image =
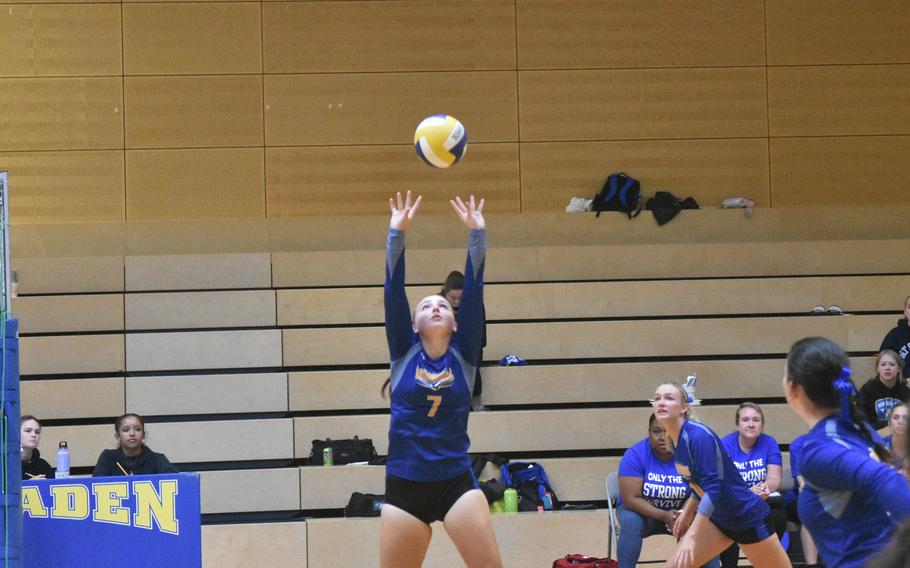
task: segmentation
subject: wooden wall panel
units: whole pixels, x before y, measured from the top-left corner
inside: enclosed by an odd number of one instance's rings
[[[271,288],[271,278],[270,255],[263,253],[239,253],[233,254],[163,255],[131,256],[125,257],[125,282],[127,291],[229,289],[252,288]]]
[[[906,32],[910,25],[910,13],[902,0],[873,0],[859,3],[848,0],[808,0],[796,2],[788,0],[766,0],[768,64],[774,65],[900,63],[910,63],[910,37]]]
[[[59,442],[64,440],[68,442],[71,467],[90,467],[95,465],[102,450],[115,447],[116,443],[115,438],[114,422],[112,419],[109,424],[101,424],[81,426],[46,426],[42,428],[42,437],[39,449],[44,449],[43,456],[52,466],[56,467],[56,450],[59,446]]]
[[[122,99],[122,79],[118,77],[80,77],[76,78],[30,78],[0,79],[0,127],[4,134],[0,139],[0,150],[24,151],[29,150],[79,150],[123,148]]]
[[[147,77],[129,77],[125,78],[126,145],[130,148],[159,148],[261,146],[264,140],[262,79],[257,75],[241,76]]]
[[[690,4],[655,1],[640,2],[629,0],[610,2],[595,0],[575,0],[559,2],[544,0],[518,0],[517,5],[518,23],[519,69],[687,67],[750,66],[764,65],[764,18],[762,2],[727,2],[723,0],[700,1],[696,8]]]
[[[252,368],[277,367],[282,365],[281,330],[254,330],[250,331],[144,333],[127,334],[126,339],[126,358],[128,371],[157,371],[203,369]]]
[[[745,68],[623,70],[547,71],[522,71],[519,75],[521,141],[606,140],[663,138],[719,138],[767,136],[767,114],[765,70],[759,67]]]
[[[262,71],[260,4],[256,2],[225,2],[221,3],[177,4],[170,3],[148,4],[125,4],[123,10],[124,72],[128,75],[157,74],[203,74],[258,73]]]
[[[121,416],[124,412],[124,379],[120,377],[105,378],[68,379],[62,380],[29,380],[21,382],[21,415],[30,414],[42,420],[95,418]],[[48,453],[54,452],[52,447]]]
[[[105,335],[39,336],[24,337],[20,338],[20,369],[22,375],[52,375],[76,373],[81,374],[119,372],[124,371],[124,335]]]
[[[265,217],[265,207],[263,150],[259,148],[227,148],[223,149],[143,150],[127,150],[126,204],[128,221],[168,220],[174,219],[253,218]]]
[[[124,290],[124,257],[101,257],[40,258],[14,258],[11,262],[11,267],[19,273],[19,294],[42,294],[92,292],[115,292]]]
[[[472,0],[456,3],[430,3],[412,0],[384,2],[341,2],[263,3],[263,35],[265,71],[271,73],[357,71],[407,71],[509,69],[515,65],[515,9],[512,0]]]
[[[300,505],[300,485],[298,469],[283,468],[281,469],[259,469],[200,472],[201,482],[201,514],[246,512],[298,510]]]
[[[818,136],[841,135],[910,134],[910,65],[854,65],[846,66],[784,67],[768,69],[769,107],[770,136]]]
[[[40,152],[20,152],[0,153],[2,168],[9,171],[9,182],[16,198],[11,200],[11,222],[18,224],[36,224],[78,222],[121,222],[125,220],[125,176],[123,151],[115,150]]]
[[[276,325],[275,308],[275,292],[270,290],[170,293],[131,294],[126,297],[126,329],[175,329],[245,327],[263,327]]]
[[[514,72],[494,72],[320,74],[300,75],[269,75],[265,77],[267,144],[277,146],[300,145],[355,145],[412,143],[414,129],[424,117],[442,112],[455,116],[464,124],[471,142],[504,142],[517,140],[517,80]]]
[[[4,38],[4,56],[0,61],[0,76],[45,76],[64,75],[68,76],[119,75],[121,71],[121,32],[120,9],[116,4],[93,5],[89,4],[66,5],[57,4],[49,6],[35,5],[9,7],[0,13],[0,37]]]
[[[255,373],[249,374],[131,377],[126,380],[125,394],[127,410],[142,415],[180,415],[282,412],[288,411],[288,398],[287,377],[285,373]]]
[[[872,202],[906,201],[910,196],[905,182],[910,176],[910,136],[863,136],[859,137],[786,138],[771,139],[771,176],[772,206],[779,207],[802,205],[818,205],[834,203],[857,205]]]
[[[299,568],[307,568],[307,524],[302,522],[204,525],[202,529],[202,560],[204,568],[245,568],[252,565],[262,568],[285,568],[290,565]]]
[[[718,206],[727,196],[748,195],[760,206],[767,206],[770,202],[767,141],[763,139],[725,139],[721,140],[658,140],[585,142],[521,143],[522,211],[563,211],[572,196],[591,198],[600,191],[607,176],[616,171],[625,171],[641,182],[644,195],[651,195],[657,190],[668,190],[681,197],[692,196],[704,207]]]
[[[291,419],[264,419],[260,420],[236,420],[156,423],[147,425],[147,442],[152,448],[165,453],[172,463],[182,463],[282,459],[290,458],[293,451]],[[206,440],[206,444],[200,444],[199,440]]]
[[[124,330],[124,317],[123,296],[119,294],[103,294],[99,295],[17,297],[12,299],[12,311],[20,321],[19,333],[77,332]]]
[[[311,215],[330,215],[343,210],[345,214],[388,214],[388,197],[406,188],[411,188],[425,196],[421,212],[452,211],[448,201],[452,196],[473,194],[485,196],[489,201],[488,212],[519,211],[519,160],[517,144],[478,144],[468,147],[467,158],[453,169],[441,172],[421,163],[411,145],[292,148],[268,148],[266,152],[268,214],[269,218]]]

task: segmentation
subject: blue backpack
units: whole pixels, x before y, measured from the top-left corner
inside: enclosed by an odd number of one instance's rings
[[[519,499],[518,507],[519,511],[529,511],[552,510],[559,508],[559,501],[552,488],[544,468],[536,462],[511,462],[501,466],[502,479],[504,486],[516,489]]]
[[[618,211],[625,212],[630,219],[636,216],[641,212],[640,187],[639,181],[624,173],[612,173],[607,179],[601,191],[593,199],[591,209],[597,213],[598,218],[603,211]]]

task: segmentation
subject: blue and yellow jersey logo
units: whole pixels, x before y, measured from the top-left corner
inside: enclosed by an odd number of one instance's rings
[[[449,388],[454,384],[455,376],[450,367],[440,372],[436,373],[431,372],[419,366],[418,366],[415,373],[416,382],[421,386],[427,389],[435,391],[445,388]]]

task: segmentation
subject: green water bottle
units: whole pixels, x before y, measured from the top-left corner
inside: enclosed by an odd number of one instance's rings
[[[516,489],[512,488],[507,488],[504,493],[504,511],[507,513],[513,513],[518,512],[518,493]]]

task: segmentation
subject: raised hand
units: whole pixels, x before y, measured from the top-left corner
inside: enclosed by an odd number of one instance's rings
[[[412,202],[412,195],[411,191],[407,191],[405,200],[403,203],[401,193],[397,192],[397,201],[390,197],[389,202],[391,213],[390,228],[405,231],[409,223],[416,213],[422,200],[422,196],[418,196],[416,200]]]
[[[450,201],[451,205],[462,221],[470,229],[485,229],[485,221],[483,215],[484,199],[480,199],[479,204],[475,205],[475,197],[471,195],[467,204],[464,203],[460,197],[455,197],[455,199]]]

